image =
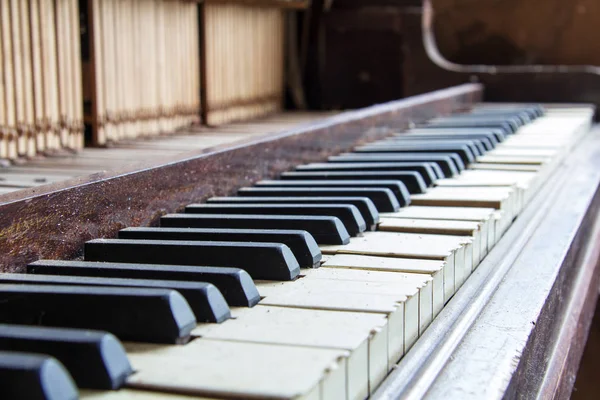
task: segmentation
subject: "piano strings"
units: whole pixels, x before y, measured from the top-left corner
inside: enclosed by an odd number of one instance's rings
[[[285,11],[274,2],[268,6],[249,3],[136,0],[5,0],[0,6],[0,72],[2,87],[0,95],[0,159],[13,160],[58,152],[75,152],[85,145],[102,146],[122,140],[168,133],[199,122],[202,115],[205,124],[214,125],[266,115],[282,109],[284,86]]]

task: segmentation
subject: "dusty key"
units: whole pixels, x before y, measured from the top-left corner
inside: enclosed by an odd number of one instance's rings
[[[494,208],[505,212],[512,219],[523,206],[519,202],[516,189],[509,187],[490,187],[486,188],[470,187],[436,187],[423,194],[413,195],[413,205],[429,206]]]
[[[500,128],[514,134],[521,124],[516,119],[504,118],[506,117],[491,118],[488,116],[481,116],[474,115],[470,116],[460,117],[456,116],[442,117],[431,119],[426,126],[449,127],[483,127]]]
[[[33,274],[7,274],[0,274],[0,284],[23,284],[56,285],[101,286],[106,286],[171,289],[179,292],[187,301],[199,322],[214,322],[219,323],[229,318],[231,314],[225,299],[218,289],[212,284],[204,282],[193,282],[161,280],[114,278],[107,278],[53,275]]]
[[[292,215],[282,216],[256,215],[210,214],[167,214],[161,218],[160,223],[162,227],[201,228],[246,229],[283,229],[304,230],[309,232],[319,244],[339,244],[348,243],[350,236],[342,222],[337,217],[317,216],[296,216]],[[396,206],[395,211],[400,208]]]
[[[299,230],[233,229],[203,228],[173,228],[133,227],[120,230],[117,236],[121,239],[179,240],[194,240],[205,241],[209,240],[224,241],[257,242],[282,243],[288,246],[296,258],[302,268],[309,268],[318,266],[321,259],[321,252],[313,237],[307,231]],[[233,197],[231,199],[243,199],[245,198]]]
[[[403,275],[423,275],[431,277],[432,281],[431,284],[433,315],[434,318],[441,310],[445,302],[444,295],[444,270],[447,268],[454,268],[454,265],[449,265],[444,261],[390,257],[371,256],[351,254],[338,254],[334,255],[327,255],[321,268],[326,274],[328,270],[343,270],[346,274],[355,271],[361,272],[364,271],[369,273],[376,272],[381,272],[393,274],[401,280]],[[372,274],[368,277],[362,280],[368,281],[372,280]],[[385,277],[383,281],[388,281]]]
[[[480,104],[472,108],[469,112],[473,114],[496,114],[519,113],[523,113],[529,116],[530,120],[534,120],[544,115],[545,113],[543,106],[539,105],[528,105],[520,104],[516,105],[502,104],[495,104],[492,103],[488,104]]]
[[[410,193],[422,193],[427,189],[424,181],[420,174],[414,171],[334,171],[312,172],[291,171],[285,172],[279,177],[283,180],[306,181],[380,181],[384,182],[389,181],[398,181],[402,182]],[[389,189],[396,190],[396,187],[390,185]]]
[[[127,387],[169,393],[185,393],[192,396],[213,396],[221,398],[262,398],[285,399],[308,398],[324,399],[335,398],[346,398],[346,361],[349,354],[342,350],[219,340],[199,338],[184,346],[162,346],[134,343],[126,343],[126,349],[132,363],[137,372],[128,379]]]
[[[260,297],[253,281],[246,271],[236,268],[201,267],[191,266],[143,264],[112,263],[84,261],[40,260],[28,265],[27,270],[32,274],[81,276],[96,277],[141,279],[150,280],[170,280],[194,282],[208,282],[216,286],[231,306],[251,307],[258,303]]]
[[[299,265],[288,246],[278,243],[257,243],[202,241],[170,241],[148,240],[112,239],[96,239],[85,243],[84,256],[86,261],[120,262],[127,263],[152,263],[168,265],[206,265],[218,267],[225,267],[244,268],[254,279],[293,280],[299,273]]]
[[[447,153],[449,152],[458,154],[465,165],[467,165],[475,161],[475,155],[467,144],[430,144],[424,143],[412,144],[408,143],[404,144],[403,143],[385,146],[380,146],[366,145],[355,148],[354,151],[358,153],[405,153],[422,152],[427,153],[434,152]]]
[[[0,322],[3,323],[104,330],[112,333],[122,340],[133,340],[160,343],[179,343],[188,341],[190,333],[197,323],[194,314],[185,300],[177,291],[160,289],[43,285],[20,285],[0,284]]]
[[[360,238],[353,238],[349,244],[344,246],[321,246],[323,254],[354,254],[387,257],[410,258],[445,261],[448,265],[444,270],[444,286],[445,300],[449,299],[459,287],[463,277],[468,276],[473,267],[472,257],[473,253],[471,238],[456,236],[418,234],[387,232],[371,232]]]
[[[120,388],[126,379],[133,371],[123,347],[116,337],[108,332],[73,329],[37,327],[17,325],[0,324],[0,351],[13,351],[46,354],[55,358],[63,364],[75,381],[78,387],[83,388],[113,390]]]
[[[470,112],[456,115],[459,117],[467,117],[471,116],[477,118],[488,118],[492,119],[503,118],[507,118],[513,120],[520,126],[525,125],[529,123],[533,120],[530,115],[526,112],[504,110],[506,111],[497,110],[493,111],[487,110],[480,110],[477,112]]]
[[[388,153],[366,154],[354,153],[346,153],[336,156],[332,156],[328,158],[328,162],[333,163],[353,163],[410,162],[427,162],[436,163],[444,173],[444,177],[449,178],[457,174],[459,171],[464,169],[464,165],[459,157],[449,153],[402,153],[398,154]],[[383,176],[391,176],[395,171],[385,171],[381,172],[369,171],[361,172],[361,174],[367,173],[372,174],[383,173]],[[330,173],[347,174],[352,174],[354,171],[346,172],[337,172],[333,171]],[[398,173],[416,173],[412,171],[396,171]],[[407,189],[411,189],[407,183]],[[297,173],[302,173],[299,171],[293,171]]]
[[[424,140],[433,139],[431,140],[440,139],[449,139],[453,138],[460,139],[477,139],[482,140],[486,150],[492,150],[502,141],[492,132],[448,132],[444,133],[434,132],[417,132],[409,130],[401,133],[395,134],[394,137],[407,137]]]
[[[296,171],[309,172],[360,171],[415,171],[419,173],[427,186],[430,186],[436,178],[437,174],[434,170],[435,163],[429,162],[400,162],[380,163],[376,162],[370,163],[365,163],[359,162],[357,163],[316,163],[301,165],[296,167]]]
[[[422,334],[427,327],[431,323],[433,316],[433,307],[443,307],[443,296],[434,300],[441,304],[434,305],[433,288],[433,279],[430,275],[424,274],[415,274],[392,272],[370,271],[346,268],[329,268],[325,267],[308,271],[301,277],[305,281],[313,280],[338,281],[348,281],[354,286],[358,281],[360,285],[378,285],[382,289],[381,293],[386,290],[390,290],[392,293],[396,290],[403,290],[401,286],[415,286],[419,288],[419,334]]]
[[[350,204],[357,207],[368,227],[372,230],[379,220],[379,213],[373,202],[368,197],[244,197],[239,196],[235,197],[214,197],[207,199],[207,203],[226,204],[258,204],[262,203],[275,204],[286,204],[290,203],[309,204]],[[294,252],[294,248],[287,243],[290,247]],[[270,240],[276,242],[278,240]]]
[[[306,282],[302,278],[284,287],[280,285],[273,285],[272,282],[262,281],[257,283],[265,296],[261,301],[261,305],[268,305],[282,307],[350,312],[359,312],[385,314],[388,320],[390,359],[397,361],[414,343],[418,337],[419,331],[419,288],[417,284],[408,285],[396,284],[393,289],[389,286],[386,290],[377,285],[365,285],[357,282],[326,280],[314,280]]]
[[[259,305],[251,309],[247,309],[237,313],[235,319],[217,329],[207,324],[200,324],[194,331],[194,335],[214,339],[300,346],[344,350],[349,352],[350,356],[347,360],[347,392],[349,398],[365,399],[383,379],[391,367],[388,352],[388,328],[385,314],[350,312],[341,312],[326,310],[316,310],[285,307],[276,307]]]
[[[468,135],[472,134],[476,135],[481,134],[486,134],[493,135],[498,142],[503,142],[508,136],[505,131],[501,129],[485,128],[445,128],[441,127],[437,128],[433,127],[427,127],[423,129],[419,128],[410,129],[407,133],[422,134],[427,135],[448,134],[452,134],[454,133]]]
[[[62,364],[55,359],[45,355],[7,351],[0,351],[0,395],[1,399],[14,400],[18,399],[37,400],[78,400],[78,391],[71,377]]]
[[[442,139],[438,138],[434,139],[422,139],[414,138],[414,139],[407,135],[401,135],[399,136],[393,137],[368,144],[364,146],[366,147],[370,146],[375,147],[414,146],[417,147],[424,146],[437,145],[441,146],[454,145],[460,146],[464,145],[470,150],[474,157],[480,156],[486,153],[486,149],[481,139]]]
[[[507,136],[512,135],[516,132],[516,129],[508,123],[504,121],[497,122],[495,121],[486,122],[482,121],[449,121],[445,122],[440,122],[432,123],[425,125],[421,125],[416,128],[420,130],[429,129],[437,129],[441,128],[450,129],[476,128],[481,129],[481,128],[498,130],[502,131],[503,135]]]
[[[245,197],[255,197],[259,196],[272,197],[284,197],[286,196],[293,197],[368,197],[374,204],[379,212],[391,212],[400,209],[400,204],[392,191],[386,188],[305,188],[291,188],[251,187],[246,188],[241,188],[238,192],[239,195]]]
[[[464,141],[472,141],[475,145],[480,154],[483,154],[494,149],[498,143],[497,138],[493,135],[471,135],[449,134],[445,135],[441,134],[434,135],[430,134],[422,134],[406,132],[406,133],[395,136],[392,138],[388,139],[389,143],[408,141],[435,142],[440,141],[445,142],[451,140]]]
[[[459,207],[444,207],[422,206],[414,206],[407,208],[407,212],[388,213],[384,214],[386,218],[422,219],[429,220],[448,220],[471,221],[476,222],[480,225],[482,233],[486,238],[483,242],[487,246],[483,249],[482,257],[489,252],[496,242],[495,231],[495,224],[496,220],[495,213],[495,209],[491,208]]]
[[[320,180],[316,181],[312,180],[265,180],[256,183],[256,187],[280,187],[285,188],[289,187],[308,188],[387,188],[395,195],[401,207],[410,204],[410,195],[405,184],[401,181],[397,180]]]
[[[415,233],[449,235],[472,237],[473,253],[473,268],[477,267],[482,259],[486,255],[487,243],[487,232],[482,233],[482,223],[471,221],[449,220],[423,219],[391,218],[383,218],[377,230],[383,231],[394,232]]]
[[[245,214],[268,215],[306,215],[333,216],[339,218],[342,222],[351,236],[356,236],[366,230],[366,223],[359,211],[355,206],[351,205],[329,204],[304,204],[300,203],[278,204],[220,204],[210,203],[208,204],[191,204],[185,207],[185,213],[196,214]]]

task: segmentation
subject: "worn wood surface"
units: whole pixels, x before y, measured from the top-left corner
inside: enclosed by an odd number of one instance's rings
[[[231,194],[240,187],[261,179],[270,178],[301,163],[321,160],[328,156],[349,150],[357,144],[386,136],[391,130],[405,128],[411,121],[420,121],[465,107],[481,98],[482,88],[478,85],[465,85],[342,114],[278,134],[252,138],[243,143],[219,146],[144,164],[113,173],[99,173],[61,183],[5,194],[0,197],[0,249],[0,271],[23,271],[25,264],[42,257],[56,259],[76,257],[81,254],[83,242],[94,238],[114,236],[118,230],[128,226],[143,226],[155,224],[161,215],[179,209],[189,203],[201,201],[210,196],[225,196]]]

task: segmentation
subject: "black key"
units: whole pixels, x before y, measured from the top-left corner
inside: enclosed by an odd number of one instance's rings
[[[355,152],[360,153],[402,153],[423,152],[427,153],[434,152],[448,153],[449,152],[457,153],[461,158],[464,164],[469,164],[475,161],[475,156],[468,145],[462,144],[428,144],[417,144],[413,145],[409,144],[399,144],[392,146],[381,147],[373,146],[364,146],[355,148]]]
[[[414,135],[424,140],[428,138],[435,138],[456,135],[460,138],[468,139],[469,137],[473,137],[477,138],[481,136],[488,138],[495,145],[503,142],[509,136],[502,130],[487,128],[446,128],[424,127],[415,128],[408,131],[396,134],[394,135]]]
[[[410,194],[403,182],[396,180],[324,180],[320,181],[308,180],[265,180],[256,183],[256,187],[262,187],[285,188],[289,187],[306,188],[385,188],[391,190],[402,208],[410,203]]]
[[[429,127],[440,128],[486,128],[501,129],[508,135],[512,134],[516,132],[516,127],[509,122],[503,119],[495,121],[488,119],[482,119],[480,120],[471,118],[473,119],[458,119],[436,120],[430,121],[427,125],[419,126],[419,128]]]
[[[513,112],[518,113],[524,113],[528,115],[531,120],[533,120],[545,114],[545,111],[543,107],[539,105],[518,105],[499,104],[493,105],[478,106],[470,110],[470,113],[475,114],[504,114]]]
[[[486,148],[486,150],[490,150],[496,147],[501,142],[494,133],[456,133],[416,132],[408,131],[397,135],[402,135],[420,140],[453,139],[451,138],[460,139],[477,139],[482,141],[482,143]]]
[[[103,330],[111,332],[122,340],[162,343],[180,343],[188,340],[191,331],[196,325],[194,314],[185,300],[177,291],[160,289],[43,285],[20,285],[0,284],[0,323],[18,324]]]
[[[5,351],[0,351],[0,397],[4,400],[75,400],[79,398],[77,389],[71,377],[62,364],[55,359],[45,355]]]
[[[426,127],[413,128],[406,132],[408,133],[415,134],[435,135],[442,134],[460,134],[469,135],[471,134],[476,135],[480,134],[491,135],[499,142],[503,142],[508,136],[505,131],[501,129],[487,128],[471,128],[467,127],[461,128],[450,128],[438,127],[424,126]]]
[[[333,216],[339,218],[342,222],[351,236],[356,236],[366,230],[366,224],[357,208],[352,205],[320,204],[293,204],[194,204],[188,205],[185,209],[185,213],[200,214],[246,214],[269,215],[307,215]]]
[[[443,146],[454,145],[459,145],[457,146],[466,145],[475,157],[483,155],[486,151],[484,146],[479,139],[423,139],[412,139],[407,135],[403,135],[398,137],[394,137],[384,140],[372,143],[363,147],[411,146],[415,146],[420,147],[424,145],[429,146],[434,144]]]
[[[433,123],[449,121],[471,121],[494,122],[504,122],[509,123],[512,128],[516,131],[523,123],[518,116],[510,115],[503,115],[501,114],[496,116],[483,113],[480,114],[467,113],[463,114],[457,114],[444,117],[438,117],[433,119],[427,122]]]
[[[160,223],[162,227],[197,228],[210,228],[259,229],[280,229],[305,230],[309,232],[319,244],[345,244],[349,243],[350,236],[343,224],[337,217],[315,216],[292,216],[241,215],[225,214],[213,214],[209,215],[199,214],[195,215],[189,214],[169,214],[162,217]]]
[[[119,388],[124,384],[126,379],[133,371],[124,348],[116,337],[107,332],[75,329],[36,327],[29,326],[0,324],[0,351],[13,351],[46,354],[56,358],[69,372],[79,388],[106,390],[114,390]]]
[[[182,228],[165,228],[133,227],[121,230],[117,235],[121,239],[179,240],[194,240],[205,241],[209,240],[224,241],[258,242],[283,243],[289,247],[302,268],[319,267],[322,256],[320,249],[312,236],[306,231],[301,230],[227,229],[208,228],[204,229]],[[245,199],[238,197],[233,197],[230,199]]]
[[[384,153],[373,154],[365,153],[346,153],[341,155],[329,157],[328,161],[331,163],[377,163],[386,162],[390,163],[395,162],[417,162],[422,161],[436,163],[442,170],[444,177],[448,178],[455,175],[465,167],[462,161],[457,155],[446,153],[400,153],[402,154]],[[416,172],[412,171],[382,171],[378,172],[372,171],[365,171],[361,173],[373,174],[375,177],[378,174],[383,174],[382,176],[393,176],[394,173],[405,174],[412,174]],[[333,171],[328,173],[351,175],[356,172],[350,171],[346,172],[340,171],[337,172]],[[293,171],[287,173],[299,173],[316,174],[320,172],[309,172]],[[419,175],[420,179],[423,183],[423,188],[426,187],[423,178]],[[410,192],[413,193],[409,185],[405,180],[405,183]],[[457,158],[459,163],[455,162]],[[357,171],[356,174],[362,174]]]
[[[230,306],[236,306],[251,307],[257,304],[260,299],[258,291],[252,279],[246,271],[236,268],[202,267],[144,264],[111,263],[80,261],[40,260],[28,265],[27,269],[29,273],[49,275],[62,275],[136,279],[153,280],[169,280],[195,282],[208,282],[216,286],[223,295]]]
[[[295,180],[306,181],[310,180],[327,181],[395,181],[399,181],[404,184],[409,193],[422,193],[427,189],[424,181],[420,174],[414,171],[333,171],[313,172],[291,171],[283,173],[280,177],[283,180]]]
[[[369,198],[363,197],[214,197],[207,200],[208,203],[226,204],[258,204],[262,203],[279,204],[296,203],[305,204],[351,204],[358,208],[366,223],[370,227],[375,227],[379,222],[379,214],[374,204]],[[298,259],[293,247],[286,243],[292,250]],[[277,232],[293,232],[291,231],[274,231]],[[267,240],[273,242],[278,242],[278,240]],[[319,261],[320,259],[320,251],[317,246],[319,253]],[[307,232],[307,235],[314,239]]]
[[[419,173],[427,186],[431,186],[435,180],[436,174],[431,166],[435,164],[428,162],[395,162],[393,163],[346,163],[342,164],[334,163],[316,163],[301,165],[296,168],[297,171],[306,172],[351,171],[415,171]]]
[[[538,117],[533,117],[525,110],[504,110],[499,109],[495,110],[480,110],[477,112],[472,111],[461,115],[469,115],[484,116],[493,118],[506,117],[513,117],[518,118],[523,125],[532,122],[533,118],[534,119]]]
[[[184,282],[180,281],[108,278],[28,274],[0,274],[0,284],[23,284],[56,285],[101,286],[107,286],[169,289],[178,291],[187,301],[195,315],[197,322],[215,322],[219,323],[230,318],[231,314],[227,303],[220,292],[214,285],[204,282]]]
[[[432,133],[415,133],[408,131],[396,135],[388,140],[390,141],[403,140],[435,141],[440,140],[472,140],[481,145],[480,150],[482,146],[485,153],[486,152],[494,149],[499,142],[495,135],[491,134],[470,134],[450,133],[446,134]]]
[[[237,193],[241,196],[256,197],[260,196],[273,197],[330,197],[368,197],[374,204],[379,212],[397,212],[400,206],[397,199],[392,191],[386,188],[291,188],[258,187],[241,188]]]
[[[292,280],[298,276],[300,271],[298,263],[290,249],[284,244],[274,243],[217,242],[213,241],[170,241],[148,240],[108,239],[96,239],[85,243],[84,256],[86,261],[118,262],[129,263],[152,263],[170,265],[188,265],[244,268],[254,279],[281,280]]]

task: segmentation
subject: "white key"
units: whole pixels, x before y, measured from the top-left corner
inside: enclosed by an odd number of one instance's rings
[[[320,268],[303,270],[302,274],[304,280],[314,279],[318,279],[359,282],[375,282],[388,285],[392,287],[397,283],[412,285],[416,285],[419,289],[419,335],[421,335],[433,319],[433,279],[430,275],[422,274],[411,274],[396,272],[385,272],[338,268],[332,268],[322,267]],[[441,296],[438,300],[443,303],[443,291]]]
[[[393,232],[416,233],[446,235],[464,236],[472,238],[473,254],[473,269],[478,266],[482,258],[486,255],[485,250],[487,247],[487,232],[482,234],[482,226],[479,222],[452,220],[416,219],[394,218],[388,218],[382,217],[378,226],[378,230],[386,232]]]
[[[424,206],[411,206],[401,208],[398,212],[390,213],[380,213],[380,217],[391,218],[425,219],[446,220],[460,220],[477,222],[481,224],[481,229],[483,234],[487,234],[487,245],[485,251],[486,253],[490,251],[496,241],[494,235],[495,229],[494,225],[495,221],[493,217],[495,210],[491,208],[461,207],[446,207]]]
[[[287,399],[325,399],[332,395],[344,398],[346,389],[345,374],[348,351],[268,344],[226,341],[199,338],[185,345],[173,345],[169,346],[137,343],[124,343],[129,358],[136,373],[127,378],[127,387],[171,393],[184,393],[195,396],[235,397],[240,398],[260,398],[269,397]]]
[[[328,271],[333,270],[343,272],[343,276],[350,276],[350,271],[365,272],[369,272],[369,276],[362,278],[366,281],[380,281],[379,279],[386,281],[404,280],[405,276],[410,277],[425,275],[431,277],[432,305],[433,318],[440,312],[444,304],[444,269],[447,265],[445,261],[410,259],[359,255],[351,254],[338,254],[333,256],[329,255],[323,255],[324,262],[320,268],[313,270],[320,275],[327,276]],[[302,272],[309,275],[307,269]],[[381,274],[372,274],[375,272],[381,272]],[[423,288],[421,294],[423,295]]]
[[[388,328],[385,314],[330,311],[266,306],[258,305],[252,308],[236,308],[233,319],[220,324],[199,324],[191,335],[214,339],[281,344],[346,350],[350,354],[346,363],[346,377],[348,398],[360,400],[368,396],[371,391],[384,379],[391,366],[398,361],[388,356]]]
[[[287,283],[278,287],[274,284],[270,285],[265,281],[258,281],[259,291],[265,296],[259,304],[286,307],[340,311],[361,312],[385,314],[388,319],[388,350],[396,360],[404,354],[404,350],[409,348],[414,342],[418,336],[419,322],[419,302],[418,289],[414,288],[411,293],[407,288],[406,291],[413,294],[408,296],[396,292],[392,294],[386,293],[377,293],[375,289],[350,287],[345,281],[344,285],[334,281],[319,284],[316,280],[313,282],[294,285]]]
[[[460,286],[473,267],[473,251],[471,238],[458,236],[436,235],[384,232],[367,232],[361,237],[351,238],[350,243],[346,245],[336,245],[320,246],[323,254],[357,254],[390,257],[425,259],[446,261],[448,266],[444,268],[444,284],[445,302],[449,299]]]

